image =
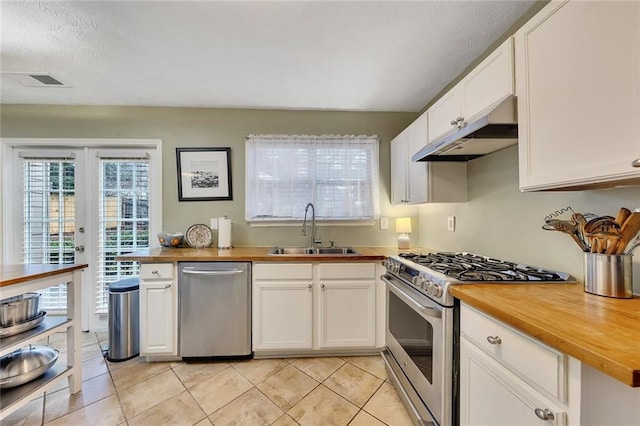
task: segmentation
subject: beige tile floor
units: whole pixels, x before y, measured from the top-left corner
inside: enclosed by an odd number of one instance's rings
[[[273,425],[277,426],[304,425],[341,426],[411,425],[411,421],[393,386],[388,381],[380,356],[273,359],[230,362],[190,363],[177,362],[149,363],[140,358],[118,363],[104,361],[100,349],[106,338],[106,333],[83,333],[83,391],[70,396],[65,381],[2,421],[1,425],[89,425],[93,426],[146,425],[232,426]],[[48,343],[61,351],[60,360],[66,359],[65,334],[51,336]]]

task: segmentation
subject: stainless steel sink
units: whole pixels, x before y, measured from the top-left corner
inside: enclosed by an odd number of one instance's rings
[[[274,247],[267,255],[305,255],[309,256],[318,255],[352,255],[354,256],[362,254],[350,247],[320,247],[316,248],[310,247]]]

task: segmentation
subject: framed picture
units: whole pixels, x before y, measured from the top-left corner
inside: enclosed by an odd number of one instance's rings
[[[179,201],[207,201],[232,200],[232,188],[230,158],[230,148],[176,148],[178,184],[178,195]]]

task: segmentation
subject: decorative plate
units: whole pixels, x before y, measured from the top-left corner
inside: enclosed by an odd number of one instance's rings
[[[210,246],[213,240],[213,232],[207,225],[203,224],[195,224],[188,228],[185,235],[185,240],[189,246],[196,248],[202,248]]]

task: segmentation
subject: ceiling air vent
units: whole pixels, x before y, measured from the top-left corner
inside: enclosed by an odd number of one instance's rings
[[[6,76],[26,87],[72,87],[65,84],[48,73],[13,73],[2,73],[3,76]]]

